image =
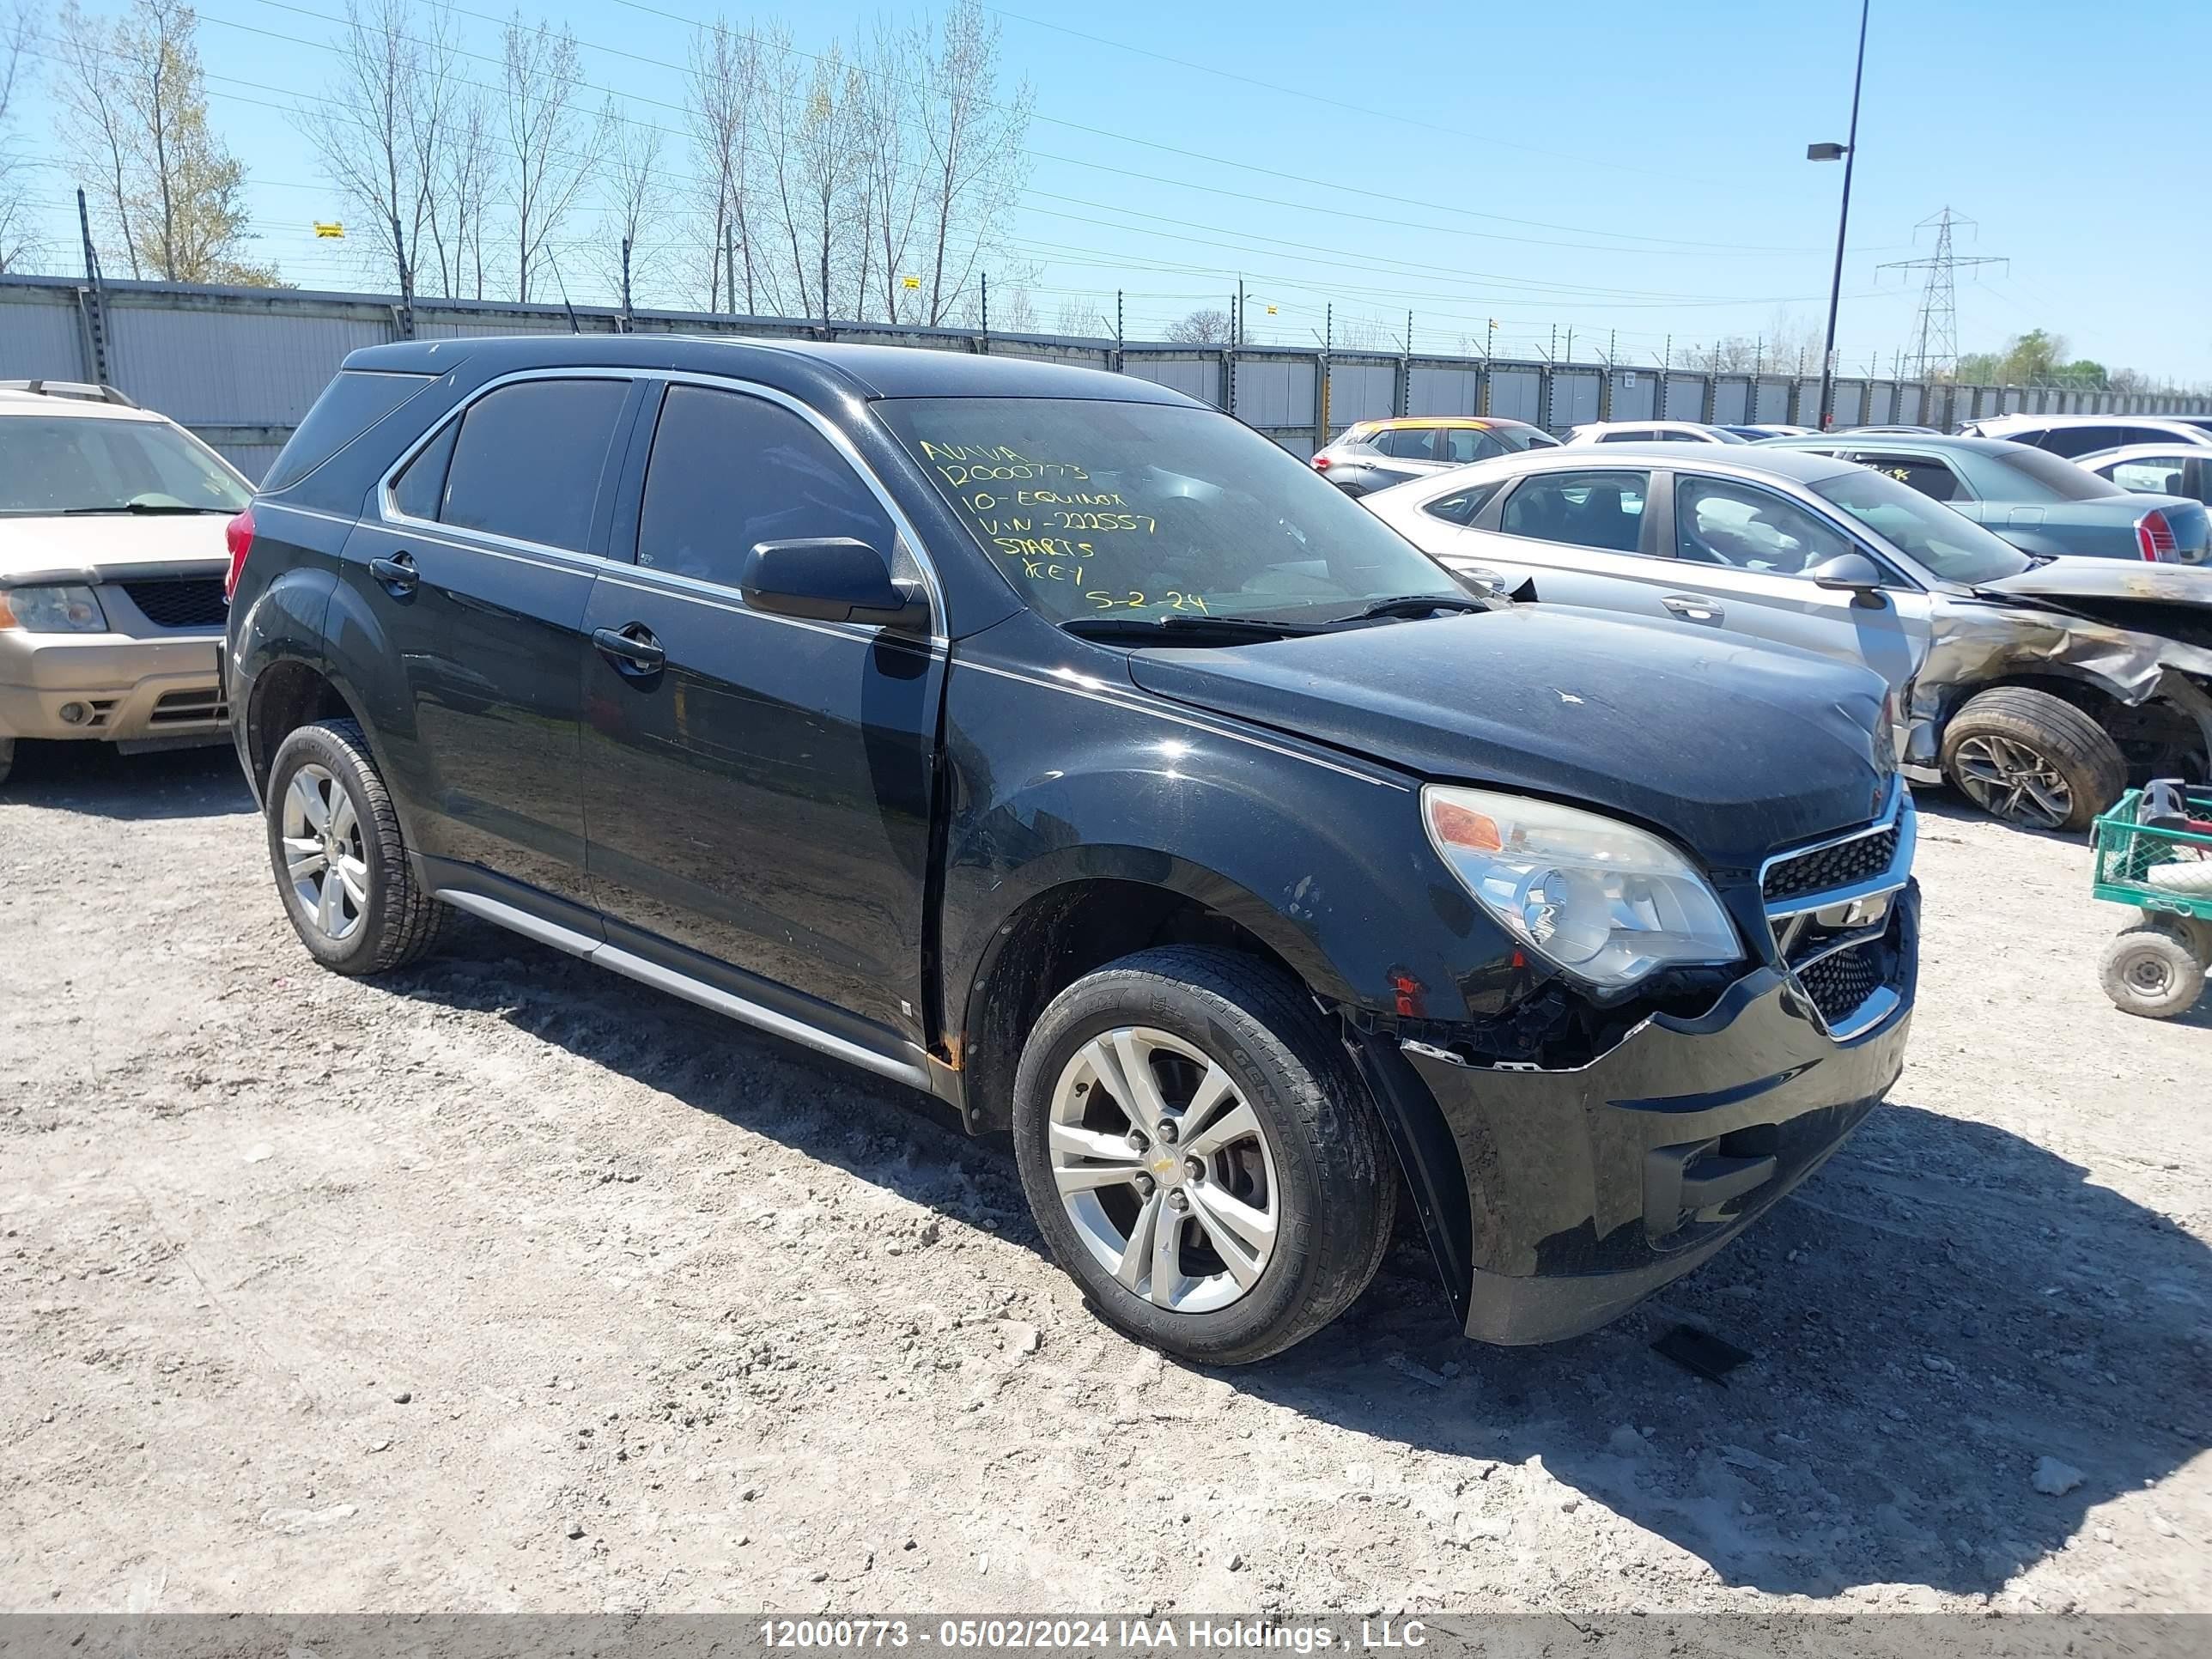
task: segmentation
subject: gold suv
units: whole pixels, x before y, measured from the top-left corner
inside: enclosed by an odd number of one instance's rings
[[[223,740],[228,732],[217,665],[225,623],[226,523],[247,505],[251,486],[216,453],[165,416],[139,408],[114,389],[34,380],[0,383],[0,781],[6,779],[18,738],[107,740],[128,750]]]

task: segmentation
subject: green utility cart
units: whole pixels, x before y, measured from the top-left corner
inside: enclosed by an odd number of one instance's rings
[[[2100,982],[2117,1007],[2149,1018],[2173,1018],[2189,1011],[2198,1000],[2212,961],[2212,790],[2154,784],[2149,789],[2131,789],[2095,823],[2094,898],[2137,908],[2142,915],[2106,945],[2100,961]]]

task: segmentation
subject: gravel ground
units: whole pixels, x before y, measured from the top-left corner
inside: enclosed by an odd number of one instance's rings
[[[1040,1254],[1005,1145],[964,1139],[926,1102],[480,925],[462,927],[437,962],[376,985],[319,973],[283,921],[247,798],[225,751],[146,757],[26,746],[0,814],[0,1606],[17,1610],[1261,1610],[1952,1608],[2212,1611],[2211,1117],[2185,1090],[2212,1015],[2156,1024],[2114,1012],[2095,987],[2094,954],[2122,915],[2089,901],[2084,847],[1993,827],[1932,800],[1923,824],[1927,946],[1911,1062],[1893,1100],[1813,1182],[1717,1260],[1602,1334],[1544,1351],[1485,1351],[1458,1339],[1422,1254],[1401,1240],[1370,1294],[1337,1326],[1280,1360],[1232,1375],[1185,1370],[1107,1332]],[[1704,1323],[1756,1356],[1722,1388],[1674,1368],[1648,1345],[1678,1320]]]

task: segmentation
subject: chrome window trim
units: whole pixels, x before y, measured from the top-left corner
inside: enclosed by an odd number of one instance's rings
[[[640,367],[589,365],[572,368],[543,367],[511,372],[483,383],[412,441],[380,477],[374,489],[378,524],[469,549],[551,561],[566,567],[599,572],[629,571],[682,585],[685,596],[706,599],[745,614],[870,640],[886,631],[880,624],[818,623],[784,617],[745,605],[738,589],[628,561],[415,517],[398,510],[392,497],[395,481],[418,456],[483,398],[507,386],[535,380],[587,379],[689,385],[760,398],[798,415],[831,445],[878,501],[920,571],[932,606],[932,628],[927,641],[933,649],[949,645],[943,586],[933,561],[907,514],[846,434],[811,406],[782,391],[736,376]]]

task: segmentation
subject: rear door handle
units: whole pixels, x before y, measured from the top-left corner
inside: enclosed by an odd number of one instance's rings
[[[410,555],[403,550],[389,557],[376,557],[368,562],[371,574],[396,596],[413,592],[419,584],[419,574]]]
[[[594,647],[621,672],[639,677],[656,672],[665,665],[665,652],[649,629],[641,623],[633,623],[621,629],[599,628],[591,635]]]
[[[1724,621],[1724,608],[1717,602],[1707,597],[1686,595],[1668,595],[1661,599],[1663,607],[1678,617],[1699,623],[1719,623]]]

